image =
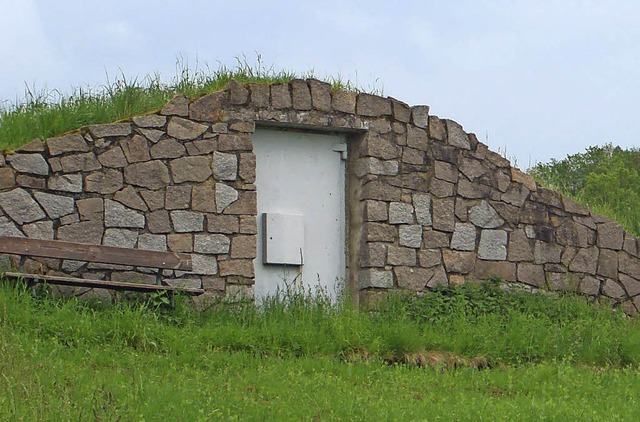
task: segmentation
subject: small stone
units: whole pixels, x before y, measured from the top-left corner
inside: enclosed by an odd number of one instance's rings
[[[533,192],[537,190],[537,186],[534,178],[527,174],[514,167],[511,167],[511,177],[514,182],[523,184],[527,189]]]
[[[106,169],[99,172],[94,172],[85,177],[86,191],[89,192],[96,192],[102,194],[112,194],[123,188],[123,179],[121,171],[116,169]]]
[[[24,237],[24,235],[16,226],[10,219],[5,216],[0,216],[0,236],[15,237]]]
[[[359,285],[360,289],[373,288],[393,288],[394,285],[393,280],[393,274],[391,271],[387,271],[369,268],[364,270],[359,271],[358,278]]]
[[[165,233],[169,233],[172,231],[169,217],[169,213],[165,210],[161,209],[162,210],[157,210],[147,214],[148,230],[152,233],[156,234]]]
[[[257,214],[257,196],[255,191],[248,191],[244,190],[239,192],[239,196],[238,200],[234,202],[225,208],[224,211],[225,214],[248,215],[252,215],[252,216]]]
[[[369,156],[378,158],[384,160],[390,160],[399,158],[401,155],[401,149],[391,140],[377,133],[371,132],[366,135],[365,141],[361,144],[360,151],[363,156]]]
[[[257,234],[257,219],[255,215],[247,215],[239,217],[239,232],[243,234]]]
[[[189,99],[184,95],[179,95],[174,96],[161,110],[160,113],[163,115],[172,115],[185,116],[189,115]]]
[[[215,188],[215,195],[216,211],[221,214],[229,205],[238,200],[239,195],[237,190],[226,185],[222,183],[216,183]]]
[[[217,142],[213,139],[204,139],[202,140],[197,140],[190,142],[185,143],[186,150],[189,155],[207,155],[211,153],[217,149]]]
[[[617,250],[621,250],[623,246],[624,231],[620,224],[613,222],[597,224],[597,245],[602,248]]]
[[[382,243],[372,242],[366,242],[362,247],[360,251],[359,263],[361,267],[384,267],[386,263],[386,245]]]
[[[597,279],[591,276],[586,276],[581,280],[578,290],[582,293],[592,296],[598,295],[600,291],[600,280]]]
[[[131,163],[141,162],[150,160],[149,147],[148,142],[145,138],[141,136],[136,134],[131,139],[125,139],[120,142],[120,145],[128,162]]]
[[[256,176],[256,158],[254,153],[240,153],[240,158],[238,167],[238,173],[241,179],[246,183],[254,183]]]
[[[38,138],[37,138],[24,145],[23,145],[17,149],[17,152],[21,153],[28,152],[44,152],[45,150],[45,146],[42,140]]]
[[[454,121],[450,120],[445,120],[446,124],[448,136],[447,139],[447,143],[452,146],[464,149],[469,150],[471,149],[469,140],[468,136],[464,131],[461,125]]]
[[[425,230],[423,234],[423,243],[425,248],[446,248],[450,246],[450,243],[448,234],[439,231],[433,230]]]
[[[365,221],[387,221],[388,217],[387,203],[382,201],[365,200],[363,206],[364,204],[364,217]]]
[[[162,190],[152,191],[154,190],[141,190],[140,193],[143,199],[148,207],[152,211],[164,208],[164,191]]]
[[[475,267],[476,255],[474,252],[453,251],[445,249],[442,253],[444,264],[448,273],[452,273],[467,274],[473,272]]]
[[[232,234],[240,232],[240,226],[238,217],[230,215],[223,215],[211,214],[207,216],[207,231],[211,233],[215,233]],[[255,217],[254,222],[255,224]]]
[[[273,109],[281,109],[290,108],[292,105],[292,101],[290,93],[288,84],[279,83],[271,85],[271,104]]]
[[[232,239],[231,244],[231,251],[230,256],[232,259],[237,258],[245,258],[252,259],[256,257],[257,255],[256,236],[237,236]]]
[[[537,240],[534,247],[534,261],[536,264],[555,263],[561,263],[561,255],[564,247],[554,243],[550,243]]]
[[[198,232],[203,231],[204,225],[204,216],[202,213],[189,211],[172,211],[170,215],[175,231],[179,233],[192,232]]]
[[[189,120],[178,117],[171,117],[167,129],[168,135],[174,138],[182,140],[192,140],[197,138],[203,134],[207,130],[207,126],[202,124],[193,122]]]
[[[218,91],[201,97],[193,101],[188,107],[188,114],[190,119],[210,122],[216,119],[220,112],[221,108],[226,101],[228,96],[228,91]]]
[[[0,193],[0,205],[6,214],[7,214],[17,223],[21,225],[30,222],[42,219],[46,216],[42,209],[38,204],[31,196],[28,192],[21,188],[18,188],[7,192]]]
[[[428,124],[428,120],[429,106],[425,105],[418,105],[411,107],[411,121],[415,126],[423,128],[427,128]]]
[[[313,108],[322,111],[331,111],[331,84],[321,81],[314,79],[307,79],[311,94]]]
[[[450,164],[446,162],[440,161],[434,161],[433,165],[435,173],[435,177],[439,179],[453,183],[456,183],[458,180],[458,172],[457,168]]]
[[[410,147],[420,151],[427,151],[430,145],[429,143],[428,134],[426,130],[418,128],[412,126],[408,126],[407,131],[407,145]]]
[[[237,276],[249,278],[253,278],[255,276],[253,264],[252,260],[246,259],[231,259],[219,262],[220,268],[219,274],[224,277],[227,276]]]
[[[115,193],[114,198],[116,201],[120,202],[126,206],[140,211],[147,211],[148,208],[143,200],[137,192],[136,189],[131,186],[127,186],[119,191]]]
[[[126,167],[128,163],[122,150],[119,146],[117,146],[106,151],[98,156],[98,160],[104,167],[119,168]]]
[[[249,91],[243,86],[235,80],[232,79],[227,86],[226,89],[229,93],[229,100],[230,104],[237,105],[244,105],[248,100],[249,95]]]
[[[364,116],[374,117],[386,115],[391,115],[391,102],[387,99],[374,95],[362,93],[357,96],[356,110],[357,114]]]
[[[35,198],[44,209],[47,214],[52,220],[74,212],[75,202],[73,198],[41,192],[34,192]]]
[[[433,229],[448,232],[453,232],[455,227],[455,203],[453,198],[443,198],[445,199],[436,198],[432,200],[433,206]]]
[[[511,232],[509,237],[508,252],[508,261],[530,261],[534,260],[534,255],[532,251],[531,246],[524,230],[520,229]]]
[[[398,175],[399,165],[398,161],[388,160],[383,160],[373,157],[366,157],[357,160],[354,166],[354,172],[358,178],[368,174],[381,175]]]
[[[607,279],[604,283],[602,287],[602,291],[604,295],[613,299],[621,299],[627,296],[627,295],[623,287],[612,279]]]
[[[485,260],[505,260],[507,257],[507,232],[502,230],[482,230],[478,250],[478,258]]]
[[[556,231],[556,239],[558,244],[581,247],[588,247],[591,242],[592,245],[593,231],[578,223],[571,221],[565,221]]]
[[[357,94],[353,92],[343,91],[336,91],[332,93],[332,101],[331,99],[332,108],[337,111],[350,114],[354,114],[356,107],[356,102]]]
[[[84,153],[65,156],[60,159],[60,163],[64,172],[67,173],[71,173],[81,171],[89,172],[88,171],[98,170],[102,167],[93,152],[87,152],[89,153]]]
[[[195,252],[211,254],[225,254],[229,252],[230,248],[230,240],[227,236],[220,234],[210,234],[206,235],[195,235],[194,246],[194,250]]]
[[[82,176],[79,174],[64,174],[66,175],[51,176],[48,181],[48,189],[54,191],[61,191],[74,193],[78,193],[82,192],[83,188]]]
[[[292,79],[289,83],[291,89],[292,99],[292,105],[294,109],[299,110],[310,110],[312,105],[312,100],[310,91],[309,87],[305,81],[300,79]]]
[[[413,193],[413,204],[415,211],[417,223],[426,226],[432,226],[431,205],[431,197],[429,194],[425,194]]]
[[[407,290],[419,292],[424,290],[427,284],[434,274],[434,269],[429,268],[409,267],[404,266],[402,267],[394,267],[393,271],[399,288]]]
[[[503,225],[504,221],[495,210],[487,201],[482,201],[480,204],[470,208],[468,212],[468,220],[480,228],[497,228]]]
[[[33,223],[24,225],[22,228],[27,237],[37,239],[50,240],[54,240],[54,236],[53,221],[39,221]],[[20,233],[20,237],[22,237]]]
[[[370,223],[365,223],[363,228],[365,240],[369,242],[393,242],[397,237],[397,232],[395,227],[387,224],[368,222]]]
[[[418,257],[420,265],[421,266],[426,268],[430,268],[441,264],[441,251],[438,249],[424,249],[419,251],[419,255]]]
[[[120,137],[127,136],[131,134],[131,125],[128,123],[121,123],[115,124],[105,124],[93,125],[88,127],[90,134],[96,139],[100,138],[115,137]]]
[[[202,182],[209,178],[212,174],[212,172],[209,159],[203,156],[193,156],[191,157],[186,157],[172,160],[170,164],[172,174],[175,183],[181,183],[186,181],[197,182]]]
[[[563,196],[562,198],[562,202],[564,206],[565,211],[572,214],[576,214],[581,215],[588,216],[590,213],[589,209],[583,205],[578,203],[571,199]]]
[[[618,255],[616,251],[605,249],[601,249],[599,254],[597,270],[597,274],[606,277],[614,279],[618,279]]]
[[[391,202],[389,206],[389,224],[412,224],[414,220],[413,214],[414,210],[412,205],[398,202]]]
[[[76,203],[80,219],[84,221],[102,221],[104,217],[104,206],[102,198],[88,198],[76,200]]]
[[[519,207],[523,205],[527,198],[530,192],[525,186],[512,184],[510,188],[502,195],[500,199],[504,202],[514,205]]]
[[[417,262],[417,257],[415,249],[405,247],[401,247],[393,245],[389,245],[387,249],[387,263],[390,265],[400,265],[415,266]]]
[[[182,233],[178,234],[167,234],[167,241],[169,249],[174,252],[184,253],[188,253],[193,252],[193,239],[191,234],[185,234]]]
[[[88,152],[90,148],[83,137],[79,133],[74,133],[59,137],[46,139],[46,144],[50,155],[53,156],[71,152]]]
[[[209,275],[213,275],[218,273],[218,263],[215,257],[210,255],[193,254],[191,255],[192,259],[193,273],[196,274]]]
[[[172,159],[181,157],[185,155],[186,151],[185,147],[174,139],[170,138],[159,141],[158,143],[151,147],[150,152],[152,158],[157,159],[161,159],[165,158]]]
[[[192,190],[191,199],[191,209],[195,211],[212,212],[216,212],[215,203],[215,192],[213,186],[207,185],[195,185]]]
[[[89,221],[81,221],[62,226],[58,228],[57,239],[81,243],[94,244],[101,244],[104,229],[102,221],[94,220]]]
[[[138,249],[166,252],[167,250],[167,241],[165,235],[153,234],[143,234],[138,237]]]
[[[127,248],[135,248],[138,240],[138,232],[133,230],[118,229],[110,228],[105,231],[103,241],[103,245],[116,247]]]
[[[166,166],[160,160],[147,161],[149,162],[138,163],[127,166],[124,170],[124,180],[131,185],[144,187],[153,190],[165,187],[169,184],[169,174]]]
[[[544,287],[546,283],[544,268],[543,266],[529,263],[519,263],[517,267],[517,277],[518,281],[524,283],[537,287]]]
[[[216,152],[213,155],[212,169],[215,180],[233,181],[237,178],[238,166],[238,162],[236,154]]]
[[[154,128],[163,127],[166,123],[167,117],[155,114],[150,115],[133,117],[133,121],[138,127],[149,128]]]
[[[455,226],[451,241],[451,249],[465,251],[474,251],[476,244],[476,228],[473,224],[467,223],[456,223]]]
[[[145,228],[145,217],[141,214],[133,210],[126,207],[118,202],[107,199],[105,201],[105,223],[106,227],[118,227],[123,228],[127,227],[134,228]]]
[[[578,272],[590,274],[595,276],[597,268],[599,251],[597,247],[593,247],[589,248],[583,248],[579,249],[577,253],[571,262],[569,266],[569,270],[573,272]]]
[[[403,225],[399,226],[399,245],[414,248],[420,248],[422,244],[422,239],[423,229],[421,225],[410,224],[412,225]]]
[[[11,188],[15,186],[15,171],[8,167],[0,167],[0,189],[4,189]]]
[[[402,196],[402,189],[394,186],[392,186],[379,180],[373,180],[373,181],[366,183],[362,188],[360,199],[370,199],[386,201],[399,201]]]
[[[165,207],[167,210],[184,209],[189,208],[191,201],[191,196],[192,186],[169,186],[166,188],[165,201]]]
[[[499,277],[505,281],[512,282],[516,282],[516,264],[508,261],[489,261],[477,260],[475,266],[473,274],[476,279],[483,280],[490,278]]]
[[[161,130],[147,129],[139,129],[140,133],[146,138],[153,143],[156,143],[167,133]]]
[[[7,160],[16,171],[23,173],[41,175],[45,176],[49,174],[49,165],[42,155],[38,154],[16,154],[14,155],[8,155]]]

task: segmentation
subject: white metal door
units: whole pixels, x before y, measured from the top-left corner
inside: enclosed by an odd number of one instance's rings
[[[345,268],[345,172],[346,138],[342,135],[333,135],[260,128],[256,130],[253,139],[256,162],[256,176],[258,219],[258,246],[257,257],[254,262],[256,277],[255,289],[257,297],[262,298],[288,288],[303,289],[315,292],[318,287],[334,298],[344,284]]]

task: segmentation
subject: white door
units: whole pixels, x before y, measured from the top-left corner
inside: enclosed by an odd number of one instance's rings
[[[346,140],[344,136],[259,128],[253,136],[254,150],[256,157],[256,178],[258,218],[258,254],[254,262],[256,277],[255,291],[259,299],[290,288],[316,292],[318,287],[334,299],[344,285],[345,269],[345,172]]]

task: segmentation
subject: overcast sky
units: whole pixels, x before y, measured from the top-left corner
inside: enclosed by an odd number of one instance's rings
[[[520,168],[583,151],[586,147],[610,142],[627,148],[639,146],[640,85],[640,2],[635,0],[585,1],[564,0],[496,1],[378,1],[325,0],[316,2],[293,1],[121,0],[0,0],[0,101],[12,102],[23,96],[25,86],[69,91],[76,86],[99,86],[122,71],[129,79],[157,72],[169,80],[175,75],[176,61],[181,58],[193,68],[197,62],[215,67],[220,63],[233,65],[237,56],[245,55],[252,63],[258,51],[267,65],[302,72],[313,69],[318,77],[337,75],[353,80],[362,87],[382,89],[384,93],[413,105],[428,104],[432,114],[456,120],[495,151],[505,152]]]

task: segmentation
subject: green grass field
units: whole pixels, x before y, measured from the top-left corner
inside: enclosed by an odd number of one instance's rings
[[[493,285],[437,291],[415,300],[392,300],[377,312],[365,312],[305,295],[295,295],[261,305],[224,305],[201,312],[180,304],[175,310],[164,310],[147,303],[120,303],[105,309],[73,301],[44,297],[33,298],[22,289],[4,286],[0,290],[0,420],[463,420],[637,420],[640,416],[640,377],[640,327],[636,321],[608,308],[589,305],[581,298],[569,296],[556,299],[524,293],[504,293]]]

